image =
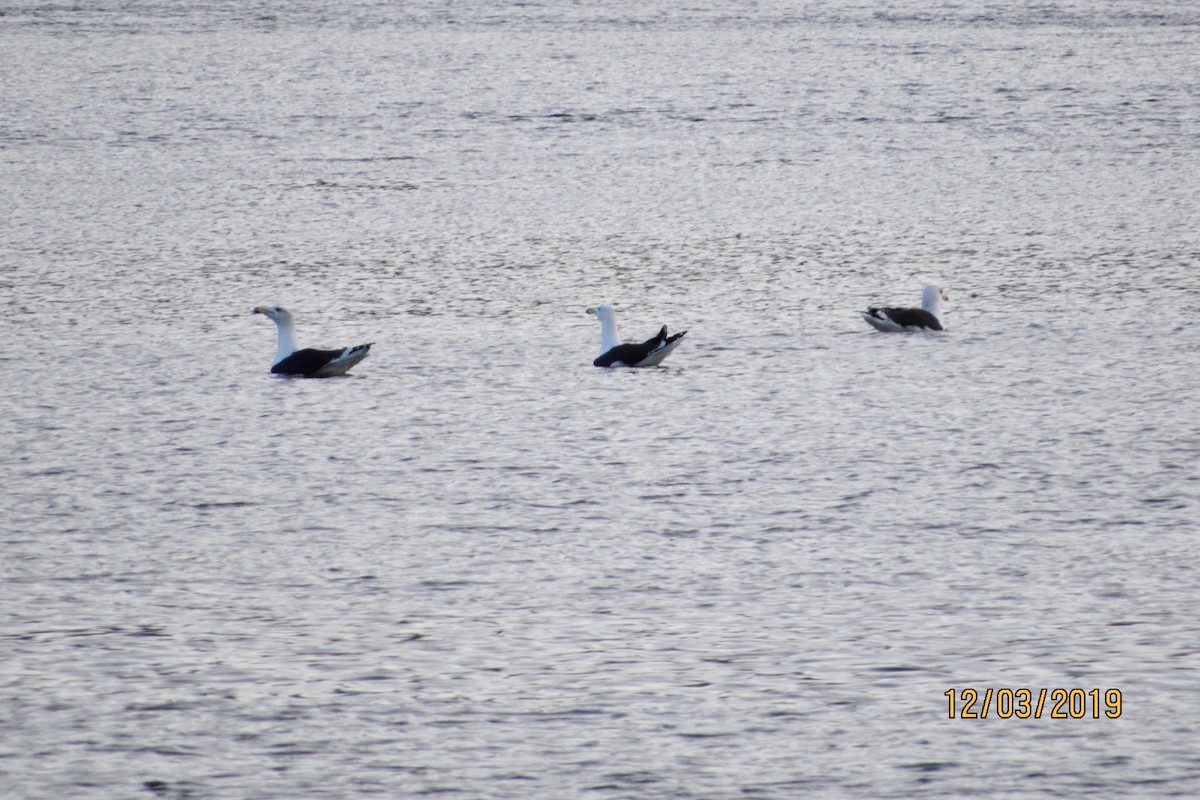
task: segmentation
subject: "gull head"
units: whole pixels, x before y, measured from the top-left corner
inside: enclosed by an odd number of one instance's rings
[[[263,314],[277,323],[292,323],[292,316],[290,312],[281,306],[275,305],[273,306],[258,306],[253,309],[253,314]]]

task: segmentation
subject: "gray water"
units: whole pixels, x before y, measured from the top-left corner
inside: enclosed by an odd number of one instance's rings
[[[1200,793],[1199,327],[1200,253],[1200,10],[1190,0],[1034,3],[935,2],[729,3],[166,2],[25,3],[0,9],[0,794],[5,798],[732,798],[1193,797]],[[949,719],[948,689],[1120,689],[1120,717]],[[272,378],[275,327],[249,311],[266,302],[293,309],[302,346],[376,344],[350,378],[319,381]],[[685,343],[658,370],[595,370],[600,331],[586,306],[613,302],[626,339],[687,328]],[[927,281],[946,287],[945,334],[879,335],[857,315],[868,304],[914,304]]]

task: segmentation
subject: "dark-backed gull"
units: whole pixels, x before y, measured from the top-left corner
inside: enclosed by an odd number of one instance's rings
[[[614,309],[609,305],[604,304],[586,309],[587,313],[595,315],[601,323],[602,330],[601,353],[592,363],[598,367],[647,367],[659,365],[675,348],[687,333],[685,331],[669,336],[665,324],[657,335],[641,343],[621,343],[618,337]]]
[[[327,350],[309,348],[299,349],[296,344],[293,317],[288,310],[280,306],[260,306],[253,309],[253,313],[265,315],[276,323],[278,330],[278,348],[271,371],[275,374],[311,377],[330,377],[343,375],[352,367],[367,357],[372,344],[366,344],[339,349]]]
[[[927,330],[942,331],[940,301],[949,299],[941,288],[932,284],[924,287],[922,294],[922,308],[890,308],[872,307],[861,314],[865,320],[879,331],[892,332]]]

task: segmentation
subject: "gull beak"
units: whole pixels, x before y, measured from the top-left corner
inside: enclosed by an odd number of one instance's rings
[[[586,309],[586,313],[595,315],[596,311],[594,307],[590,307]]]

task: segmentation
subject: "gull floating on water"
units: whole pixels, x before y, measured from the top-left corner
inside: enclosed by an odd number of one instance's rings
[[[277,306],[257,306],[252,313],[265,315],[276,323],[278,330],[278,349],[270,372],[275,374],[310,377],[330,377],[343,375],[367,356],[372,345],[366,344],[338,349],[326,350],[309,348],[299,349],[296,344],[293,316],[287,309]]]
[[[587,313],[595,315],[601,323],[601,353],[592,363],[598,367],[647,367],[659,365],[681,342],[687,331],[669,335],[665,324],[656,336],[641,343],[621,343],[618,337],[614,309],[609,305],[603,304],[586,309]]]
[[[941,320],[940,301],[950,299],[941,288],[932,284],[924,287],[922,294],[922,308],[895,308],[873,307],[862,313],[863,318],[879,331],[890,332],[929,330],[940,331],[944,329]]]

